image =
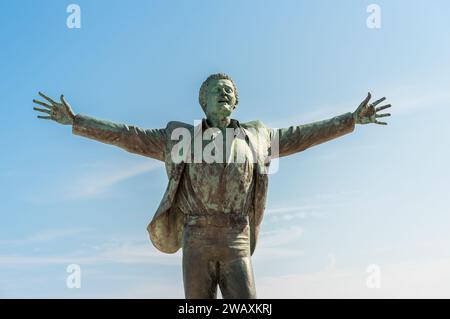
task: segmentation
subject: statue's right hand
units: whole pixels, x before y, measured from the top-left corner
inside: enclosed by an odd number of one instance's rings
[[[48,114],[44,116],[38,115],[37,117],[41,119],[46,119],[53,120],[61,124],[66,125],[72,125],[75,117],[75,115],[70,105],[66,101],[63,95],[61,95],[60,100],[62,102],[57,102],[43,94],[42,92],[37,93],[49,103],[46,103],[33,99],[33,102],[46,108],[45,109],[34,107],[33,109],[40,112]]]

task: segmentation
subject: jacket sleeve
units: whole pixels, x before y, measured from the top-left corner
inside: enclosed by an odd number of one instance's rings
[[[355,125],[352,113],[350,112],[332,118],[327,120],[315,122],[309,124],[287,127],[289,128],[274,129],[272,133],[278,140],[278,151],[279,157],[287,156],[304,150],[308,148],[325,142],[347,134],[353,132]]]
[[[124,149],[129,152],[145,156],[164,161],[164,151],[166,140],[166,129],[144,129],[132,126],[96,119],[91,117],[78,114],[75,118],[72,128],[73,134],[89,138],[105,143],[114,145]]]

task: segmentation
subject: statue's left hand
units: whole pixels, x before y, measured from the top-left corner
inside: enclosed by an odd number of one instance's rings
[[[375,107],[387,98],[384,97],[374,102],[369,104],[370,98],[371,98],[371,94],[369,91],[368,95],[362,103],[361,103],[353,114],[354,119],[357,124],[364,124],[373,123],[381,125],[387,125],[387,122],[383,122],[376,120],[379,118],[392,116],[388,113],[382,114],[377,113],[392,106],[389,104],[385,105],[375,108]]]
[[[52,120],[58,123],[65,125],[72,125],[74,121],[75,115],[69,103],[65,99],[62,94],[60,98],[60,102],[57,102],[52,99],[44,94],[40,92],[38,94],[49,103],[45,103],[41,101],[33,99],[33,102],[37,104],[45,107],[45,109],[34,107],[33,109],[42,113],[46,114],[45,116],[41,115],[37,116],[38,118],[43,119]]]

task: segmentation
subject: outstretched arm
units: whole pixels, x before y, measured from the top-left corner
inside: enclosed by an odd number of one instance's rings
[[[82,136],[105,143],[115,145],[133,153],[154,158],[159,160],[164,161],[164,150],[166,139],[165,129],[142,129],[137,127],[114,123],[97,119],[79,114],[75,115],[70,105],[61,94],[60,102],[56,102],[39,91],[40,96],[49,103],[45,103],[34,99],[33,102],[44,107],[44,109],[35,107],[34,110],[38,111],[47,115],[38,115],[40,119],[52,120],[64,125],[72,125],[72,133]]]
[[[378,114],[376,113],[391,106],[392,105],[386,105],[376,108],[375,106],[384,101],[385,97],[373,103],[369,104],[371,94],[369,93],[365,100],[360,104],[355,112],[349,112],[332,118],[327,120],[312,123],[304,125],[292,126],[275,130],[275,138],[278,138],[279,144],[279,157],[287,156],[304,150],[308,148],[328,141],[344,135],[353,132],[355,124],[363,124],[374,123],[382,125],[387,125],[387,123],[378,121],[378,118],[390,116],[390,114]]]

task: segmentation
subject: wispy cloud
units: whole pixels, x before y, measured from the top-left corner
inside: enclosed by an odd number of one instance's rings
[[[272,260],[276,258],[300,256],[304,253],[299,247],[299,241],[303,234],[303,229],[297,226],[293,226],[289,227],[280,227],[275,230],[262,232],[260,236],[259,242],[253,258],[257,261],[262,260]]]
[[[23,266],[42,265],[65,264],[76,263],[81,265],[104,264],[146,264],[169,265],[181,265],[181,250],[175,254],[165,254],[158,251],[152,246],[149,240],[140,240],[125,238],[106,241],[98,245],[92,245],[86,248],[82,251],[71,252],[58,255],[29,254],[25,255],[12,254],[0,255],[0,265],[5,266]],[[302,236],[303,230],[299,227],[294,226],[270,231],[262,232],[256,256],[259,259],[268,259],[276,257],[298,256],[302,254],[301,250],[297,248],[288,248],[289,244],[297,244]],[[31,244],[37,240],[51,240],[62,239],[62,236],[74,235],[79,232],[76,229],[67,231],[48,231],[37,234],[22,241],[8,241],[8,243],[21,244]]]
[[[393,99],[391,102],[394,106],[390,111],[393,115],[419,111],[423,110],[428,112],[434,109],[438,109],[443,106],[448,106],[450,103],[450,94],[447,88],[444,88],[440,90],[423,88],[421,87],[398,87],[391,92]]]
[[[377,90],[387,95],[386,104],[392,104],[392,108],[385,111],[393,114],[392,115],[408,113],[424,110],[430,111],[450,104],[450,94],[446,87],[441,90],[418,87],[410,86],[412,87],[404,87],[388,88]],[[298,114],[298,116],[290,116],[287,118],[282,118],[266,123],[271,127],[277,128],[308,123],[323,120],[348,112],[353,112],[364,98],[362,95],[360,100],[346,101],[345,103],[327,104],[322,104],[306,108],[313,110]]]
[[[166,254],[156,250],[149,241],[129,241],[108,243],[99,248],[99,252],[95,257],[95,263],[111,263],[134,264],[148,264],[171,265],[181,265],[181,250],[174,254]]]
[[[291,221],[296,219],[318,218],[323,217],[323,213],[320,212],[320,205],[291,205],[293,206],[273,207],[266,210],[267,218],[269,218],[271,222],[276,222]]]
[[[42,242],[43,241],[51,241],[64,238],[69,237],[90,231],[90,229],[86,228],[72,228],[70,229],[56,229],[46,230],[38,233],[34,235],[29,238],[29,241],[35,242],[38,241]]]
[[[23,266],[63,264],[67,265],[73,263],[82,265],[103,264],[147,264],[170,265],[176,265],[181,263],[180,252],[173,254],[163,254],[152,247],[151,243],[146,241],[124,240],[113,240],[97,246],[92,246],[86,250],[57,255],[47,255],[37,254],[24,255],[12,254],[0,255],[0,265],[5,266]]]
[[[276,128],[286,127],[292,125],[298,125],[326,119],[343,113],[353,111],[349,105],[353,105],[346,103],[340,103],[333,105],[327,104],[323,105],[319,105],[312,107],[313,111],[309,111],[301,113],[297,115],[286,118],[280,118],[273,121],[268,121],[267,124],[269,127]],[[356,109],[357,104],[354,108]]]
[[[364,195],[364,191],[354,190],[350,190],[346,191],[338,191],[330,193],[319,193],[312,196],[307,200],[300,203],[295,203],[283,206],[273,206],[266,209],[266,218],[268,218],[271,223],[284,222],[292,222],[295,220],[301,220],[313,218],[324,218],[327,212],[334,208],[347,205],[351,203],[355,197]]]
[[[77,235],[88,232],[92,229],[84,228],[67,228],[65,229],[50,229],[39,232],[35,234],[22,239],[0,240],[0,245],[25,245],[30,244],[47,242],[51,242],[59,240]]]
[[[69,298],[96,299],[118,299],[116,298],[125,299],[149,299],[153,298],[158,299],[185,299],[182,278],[176,277],[173,279],[166,279],[161,282],[157,281],[150,276],[145,278],[129,275],[124,277],[122,281],[121,289],[105,289],[94,292],[79,291],[74,294],[71,293]],[[117,282],[117,276],[111,276],[110,282]],[[60,294],[52,298],[61,298]]]
[[[359,267],[343,268],[330,267],[320,271],[274,277],[264,277],[258,282],[259,297],[264,298],[450,298],[450,274],[448,270],[450,266],[450,259],[436,259],[417,263],[397,262],[380,264],[380,288],[368,288],[367,283],[368,278],[367,265],[363,265]]]
[[[265,247],[274,247],[283,246],[296,241],[303,235],[303,228],[296,226],[291,226],[291,227],[276,229],[278,230],[272,231],[262,232],[261,236],[261,240]]]
[[[128,179],[163,167],[163,163],[152,161],[141,163],[122,167],[118,169],[100,172],[95,172],[75,179],[75,180],[71,185],[69,190],[65,190],[63,198],[69,200],[91,198],[103,194],[114,186]]]

